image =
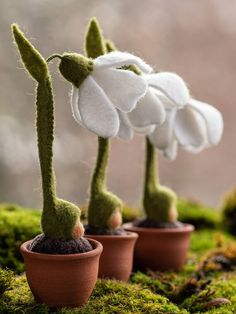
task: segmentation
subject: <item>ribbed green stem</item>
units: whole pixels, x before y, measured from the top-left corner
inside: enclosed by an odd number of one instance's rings
[[[158,182],[157,177],[157,155],[154,147],[150,142],[148,138],[146,136],[146,152],[145,171],[144,191],[144,198],[147,194],[148,195],[157,189]]]
[[[44,204],[44,210],[50,211],[54,211],[55,209],[56,192],[55,189],[55,179],[53,165],[53,156],[54,124],[54,108],[53,95],[52,90],[51,81],[49,77],[48,77],[38,83],[37,90],[36,106],[37,112],[37,125],[38,147],[40,163],[42,179],[43,196]]]
[[[109,147],[110,149],[109,139],[98,137],[98,148],[96,164],[94,170],[92,177],[91,186],[91,194],[95,194],[100,192],[106,189],[106,182],[105,184],[106,178],[106,173],[109,156]]]

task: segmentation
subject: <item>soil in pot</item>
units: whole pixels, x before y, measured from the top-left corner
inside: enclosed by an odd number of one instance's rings
[[[185,224],[177,228],[148,228],[138,227],[131,223],[128,223],[124,225],[125,230],[138,233],[139,236],[134,249],[134,269],[144,271],[148,269],[164,271],[168,271],[172,270],[177,271],[181,269],[185,262],[189,246],[191,233],[194,229],[193,225]]]
[[[85,235],[100,242],[103,246],[103,252],[102,252],[99,264],[99,269],[98,278],[107,278],[114,279],[126,282],[128,280],[132,270],[133,264],[133,252],[135,243],[138,237],[136,233],[131,232],[127,232],[122,229],[122,233],[117,235],[95,234]]]
[[[40,253],[51,254],[72,254],[88,252],[92,250],[93,248],[89,241],[86,238],[82,237],[78,239],[72,239],[68,240],[62,239],[53,239],[48,237],[43,234],[40,234],[33,239],[29,247],[29,250]]]
[[[74,254],[45,254],[32,252],[29,248],[32,241],[29,241],[22,244],[21,248],[21,252],[24,258],[27,280],[36,301],[47,304],[50,307],[56,308],[67,307],[77,307],[86,304],[92,292],[96,282],[98,273],[99,260],[102,250],[102,245],[94,239],[87,239],[93,249],[89,252]]]

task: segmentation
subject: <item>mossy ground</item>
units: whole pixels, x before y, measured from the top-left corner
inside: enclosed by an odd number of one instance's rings
[[[78,313],[94,314],[97,313],[105,314],[146,313],[161,313],[166,314],[171,313],[175,314],[182,313],[231,314],[236,313],[236,238],[221,230],[200,228],[192,235],[191,244],[191,249],[184,269],[180,273],[170,272],[163,273],[150,271],[146,273],[137,272],[132,275],[129,283],[125,284],[120,282],[105,280],[99,280],[89,302],[85,307],[71,310],[67,309],[62,309],[56,312],[61,314]],[[0,313],[54,313],[45,306],[36,304],[29,289],[24,275],[19,276],[15,276],[12,272],[0,271]],[[8,229],[5,225],[6,234],[14,234],[14,238],[17,238],[18,234],[16,226],[18,221],[14,224],[8,222]],[[34,224],[39,227],[39,213],[32,213],[33,218],[35,214],[35,221],[29,218],[28,223]],[[9,213],[19,213],[20,209],[7,209],[1,211],[6,211],[9,219]],[[23,223],[24,228],[18,227],[23,232],[25,227],[26,237],[30,235],[27,232],[27,221]],[[14,241],[10,241],[7,247],[12,248],[12,245],[16,251]],[[1,242],[4,234],[0,231],[0,240]],[[0,208],[0,221],[3,221]],[[28,216],[31,210],[26,210]],[[19,238],[23,240],[23,234]],[[19,220],[17,225],[21,224]],[[10,227],[11,233],[8,232]],[[35,232],[39,230],[34,229]]]

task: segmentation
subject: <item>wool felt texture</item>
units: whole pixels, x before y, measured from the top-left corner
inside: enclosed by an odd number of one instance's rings
[[[129,134],[124,131],[119,132],[120,128],[126,127],[119,118],[119,111],[126,113],[132,111],[140,99],[145,95],[147,87],[147,83],[145,78],[137,75],[131,71],[127,71],[122,69],[116,69],[118,63],[121,66],[129,64],[129,62],[133,62],[135,64],[143,64],[144,68],[146,68],[146,64],[140,59],[127,53],[117,52],[114,57],[112,52],[105,55],[101,61],[99,56],[93,60],[93,70],[88,77],[87,76],[79,87],[79,89],[73,88],[72,93],[72,101],[71,105],[74,118],[78,122],[91,131],[104,138],[114,137],[122,133],[123,139],[130,139]],[[109,62],[106,63],[106,55]],[[90,35],[88,38],[94,38]],[[111,59],[114,63],[112,65]]]
[[[106,185],[106,178],[107,166],[109,158],[110,142],[108,138],[98,137],[98,150],[96,164],[92,176],[90,190],[90,194],[88,208],[88,225],[93,229],[99,229],[104,231],[107,230],[112,229],[109,225],[109,220],[113,213],[118,209],[121,214],[123,206],[122,201],[118,197],[107,190]],[[94,18],[90,21],[85,39],[85,51],[87,56],[90,57],[96,58],[106,53],[107,52],[102,32],[97,20]],[[99,115],[101,114],[100,108],[99,104],[95,108]],[[114,107],[112,105],[111,108],[115,111]],[[94,104],[95,97],[92,101]],[[115,114],[113,117],[117,117]],[[99,124],[100,122],[98,118]]]
[[[156,158],[155,149],[147,137],[146,139],[146,150],[145,175],[143,197],[143,205],[147,218],[138,224],[139,226],[158,227],[178,227],[179,223],[176,221],[178,216],[176,208],[177,196],[172,190],[160,185],[157,179],[156,166]],[[161,124],[164,122],[166,115],[164,107],[154,93],[155,91],[150,85],[146,94],[138,103],[134,110],[127,114],[123,112],[123,116],[126,120],[127,127],[125,132],[129,133],[132,138],[134,130],[139,133],[148,134],[155,130],[156,124]],[[142,73],[136,65],[127,66],[127,70],[131,70],[138,75],[142,75]],[[106,44],[108,51],[116,49],[114,45],[111,41],[107,41]],[[137,126],[131,125],[131,122],[135,122]],[[152,120],[154,125],[149,125]]]
[[[53,151],[54,129],[54,104],[51,80],[46,61],[27,39],[15,23],[12,27],[13,36],[20,54],[22,63],[27,71],[37,83],[36,98],[36,106],[38,149],[42,179],[43,199],[43,210],[41,224],[45,236],[54,239],[62,239],[67,240],[77,238],[75,231],[78,226],[80,226],[80,209],[75,205],[56,197],[56,187],[53,163]]]
[[[177,212],[176,208],[177,198],[176,194],[170,189],[166,187],[160,185],[158,181],[158,176],[156,172],[156,162],[157,158],[156,155],[155,148],[149,141],[148,137],[146,137],[146,147],[145,176],[144,187],[143,206],[148,220],[152,221],[157,224],[166,223],[174,223],[177,219]]]
[[[175,159],[177,154],[178,146],[193,153],[196,153],[210,146],[218,144],[222,136],[223,130],[223,121],[221,113],[217,109],[210,105],[196,100],[191,97],[185,83],[176,73],[164,72],[163,73],[151,74],[147,75],[148,86],[151,87],[156,97],[162,104],[166,112],[166,118],[164,123],[156,126],[153,132],[148,135],[151,143],[164,153],[165,156],[170,159]],[[153,120],[150,119],[150,125],[153,125]],[[149,108],[147,103],[146,108],[151,111]],[[135,125],[135,120],[131,122]],[[146,125],[148,125],[148,121],[146,119]]]

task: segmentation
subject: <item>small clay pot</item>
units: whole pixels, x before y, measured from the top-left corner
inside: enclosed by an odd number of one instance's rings
[[[56,308],[67,307],[77,307],[86,304],[92,292],[96,282],[98,273],[99,258],[102,251],[102,245],[98,242],[92,239],[88,239],[94,250],[84,253],[59,255],[36,253],[27,249],[32,241],[28,241],[22,244],[20,249],[24,259],[27,280],[36,301],[40,303],[44,303],[50,307]]]
[[[92,238],[102,243],[103,247],[103,252],[102,252],[99,264],[99,269],[98,278],[105,278],[114,279],[126,282],[128,280],[132,270],[133,264],[133,256],[134,246],[138,236],[136,233],[130,232],[126,232],[125,234],[119,235],[86,235],[90,238]]]
[[[173,228],[151,228],[135,227],[132,223],[128,223],[124,225],[124,229],[128,231],[136,232],[139,236],[134,249],[134,268],[140,270],[152,269],[153,270],[168,271],[172,270],[177,271],[181,269],[185,262],[189,246],[191,233],[195,227],[189,224],[184,224],[183,227]]]

